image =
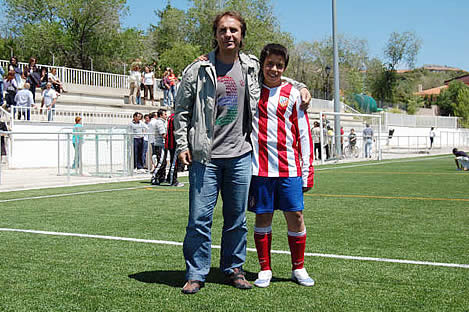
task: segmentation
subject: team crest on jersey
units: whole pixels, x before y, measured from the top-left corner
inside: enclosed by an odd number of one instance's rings
[[[287,97],[281,96],[280,95],[279,101],[279,105],[283,108],[284,108],[288,105],[289,99]]]

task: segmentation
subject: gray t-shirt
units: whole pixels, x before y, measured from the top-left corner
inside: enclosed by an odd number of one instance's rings
[[[216,64],[217,78],[216,103],[216,118],[214,128],[214,132],[212,150],[212,158],[228,158],[240,156],[252,150],[248,131],[242,127],[247,124],[245,111],[245,81],[242,72],[239,60],[232,64],[224,64],[217,60]]]

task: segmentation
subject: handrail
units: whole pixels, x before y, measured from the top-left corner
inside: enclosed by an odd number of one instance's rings
[[[102,72],[80,69],[70,68],[62,66],[55,66],[43,64],[37,64],[36,66],[40,68],[44,67],[49,69],[56,68],[58,78],[64,83],[80,84],[93,86],[128,89],[129,85],[129,76],[127,75],[118,74]],[[4,60],[0,60],[0,66],[4,67],[8,65],[10,61]],[[28,63],[22,62],[18,62],[19,67],[23,68],[28,65]]]

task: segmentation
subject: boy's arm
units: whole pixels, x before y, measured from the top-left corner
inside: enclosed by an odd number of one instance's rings
[[[301,100],[299,97],[296,102],[297,125],[299,136],[298,141],[299,139],[298,149],[299,147],[299,155],[301,155],[301,167],[303,183],[303,192],[307,191],[313,187],[314,181],[314,170],[313,163],[314,159],[313,150],[314,150],[313,145],[310,129],[309,119],[307,113],[300,109]]]

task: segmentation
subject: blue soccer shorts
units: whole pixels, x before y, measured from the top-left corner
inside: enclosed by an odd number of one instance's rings
[[[301,177],[267,177],[253,176],[251,181],[248,205],[248,210],[257,214],[272,213],[276,210],[289,211],[300,211],[304,210],[303,192],[302,190],[303,182]]]

